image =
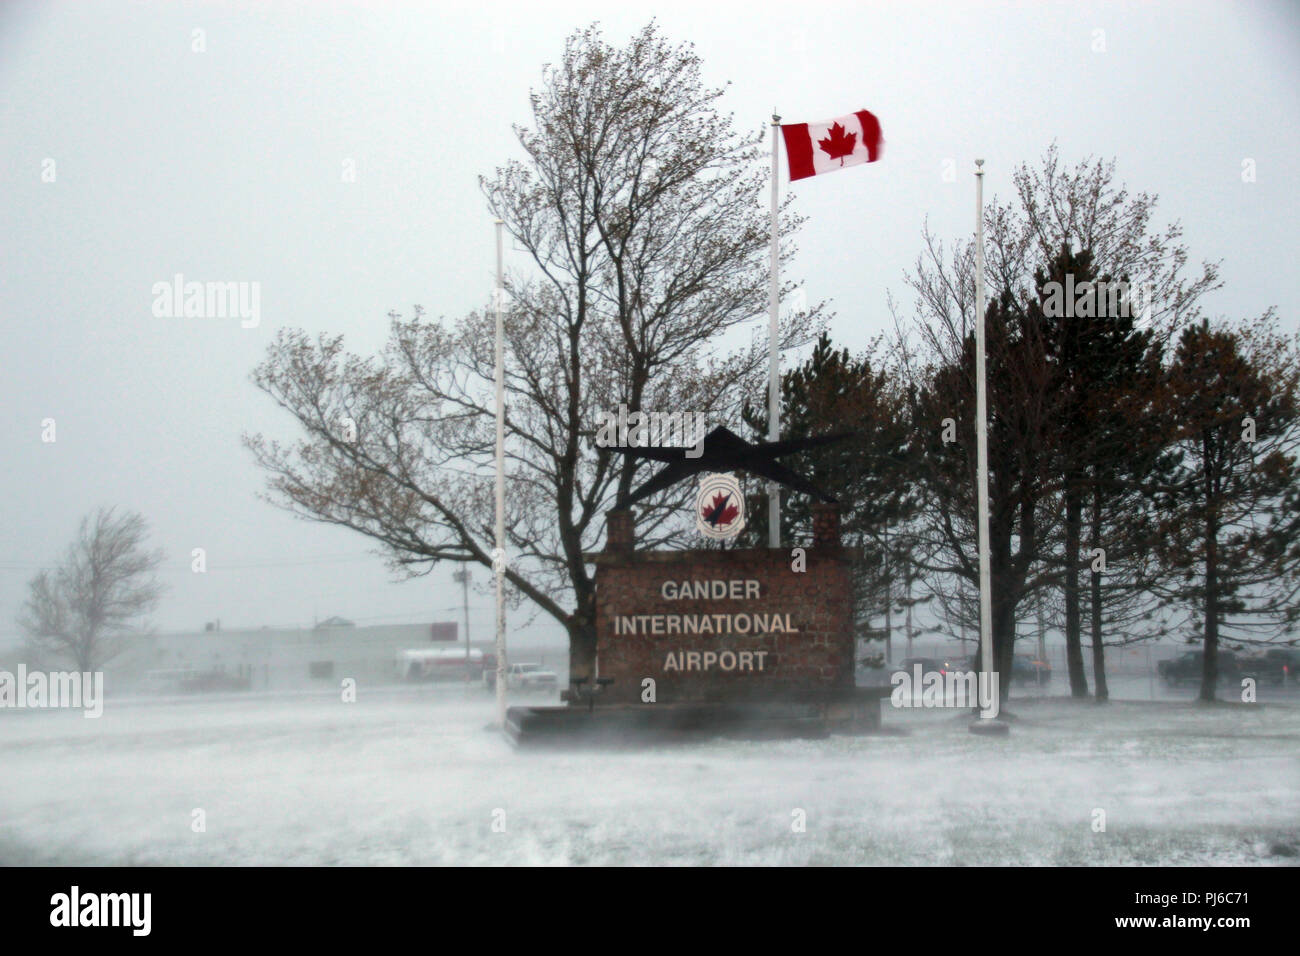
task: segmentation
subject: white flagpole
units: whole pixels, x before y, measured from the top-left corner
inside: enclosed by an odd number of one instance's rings
[[[503,302],[504,294],[503,271],[503,221],[498,218],[495,222],[497,274],[494,298],[495,310],[495,392],[496,404],[495,547],[494,562],[496,609],[496,657],[497,661],[496,688],[497,721],[500,727],[505,728],[506,704],[506,663],[504,585],[505,544],[504,533],[504,350]]]
[[[780,428],[779,359],[778,347],[779,291],[778,206],[779,143],[778,138],[780,120],[774,109],[772,120],[772,148],[770,234],[769,339],[769,420],[768,439],[773,442],[779,440]],[[780,548],[780,509],[779,486],[775,481],[768,481],[769,522],[769,547]]]
[[[983,224],[982,205],[983,159],[976,159],[977,220],[976,243],[976,303],[975,328],[977,477],[980,637],[982,679],[991,693],[993,686],[991,674],[995,672],[992,648],[989,531],[986,365],[986,351]],[[981,718],[995,716],[997,712],[997,699],[991,701],[990,712],[981,711]]]

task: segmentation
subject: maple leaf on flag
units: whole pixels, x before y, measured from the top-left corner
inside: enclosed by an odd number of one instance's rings
[[[712,502],[703,509],[702,514],[705,521],[714,526],[730,524],[738,515],[738,507],[727,504],[730,494],[719,493],[714,495]]]
[[[856,145],[857,133],[847,133],[843,125],[837,122],[831,126],[828,137],[818,140],[818,145],[831,159],[840,158],[842,167],[844,157],[849,156],[853,153]]]

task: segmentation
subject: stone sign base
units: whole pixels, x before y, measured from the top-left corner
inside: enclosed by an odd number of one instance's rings
[[[822,738],[832,734],[868,734],[881,730],[881,701],[889,695],[889,688],[861,688],[832,700],[798,702],[690,703],[614,706],[513,707],[508,710],[505,731],[508,739],[519,749],[640,746],[696,742],[715,737],[746,739]]]

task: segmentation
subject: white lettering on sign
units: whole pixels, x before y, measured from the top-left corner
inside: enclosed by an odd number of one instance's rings
[[[721,635],[732,634],[799,633],[799,628],[793,625],[789,613],[752,613],[742,612],[733,614],[638,614],[613,616],[613,633],[618,636],[644,634],[654,635],[701,634]]]
[[[753,651],[677,651],[667,653],[663,670],[704,671],[719,669],[725,671],[763,671],[765,667],[765,658],[769,652],[765,650]]]
[[[615,636],[646,635],[650,636],[733,635],[795,634],[800,632],[786,612],[733,612],[729,613],[678,613],[612,614],[612,629]],[[706,649],[667,651],[663,671],[719,671],[729,673],[752,673],[766,671],[767,650]],[[660,597],[667,601],[688,601],[753,600],[761,598],[761,581],[753,579],[705,579],[701,580],[664,580],[660,587]]]
[[[754,599],[759,597],[760,581],[748,579],[746,580],[699,580],[678,582],[669,580],[664,582],[661,588],[661,596],[667,600],[696,600],[707,599],[716,600],[729,599],[733,600]]]

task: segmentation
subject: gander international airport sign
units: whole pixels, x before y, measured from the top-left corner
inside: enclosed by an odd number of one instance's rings
[[[838,505],[817,488],[776,459],[833,442],[844,436],[829,436],[772,443],[750,443],[720,426],[709,433],[697,448],[627,448],[620,452],[661,462],[663,467],[607,514],[606,550],[586,556],[596,567],[596,670],[604,688],[599,697],[600,705],[827,699],[853,691],[855,658],[850,565],[853,555],[840,544]],[[635,547],[632,505],[680,481],[699,475],[695,504],[697,528],[709,539],[733,537],[744,523],[744,501],[735,471],[744,471],[808,494],[814,499],[812,539],[809,547],[640,551]]]
[[[770,548],[641,552],[631,545],[631,512],[611,512],[608,549],[591,556],[597,568],[597,664],[600,678],[612,681],[600,697],[601,704],[661,702],[746,701],[827,696],[853,687],[854,644],[848,550],[839,546],[833,506],[820,506],[824,517],[822,534],[792,557],[792,550]]]

